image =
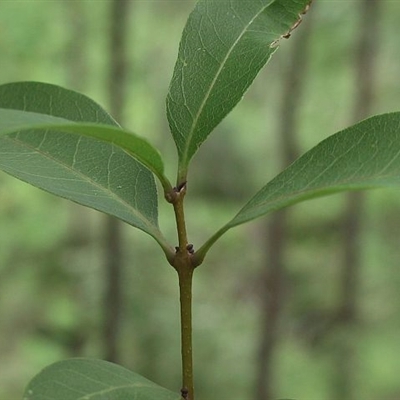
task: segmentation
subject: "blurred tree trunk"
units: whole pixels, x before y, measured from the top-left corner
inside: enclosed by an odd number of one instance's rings
[[[106,290],[104,300],[104,338],[105,358],[110,361],[114,362],[118,362],[119,357],[118,352],[118,339],[121,323],[122,293],[122,234],[120,221],[113,217],[107,216],[105,220],[105,250]],[[126,39],[127,35],[129,8],[131,2],[126,0],[113,0],[110,5],[110,46],[109,50],[110,66],[108,83],[109,87],[110,108],[112,116],[120,123],[122,119],[122,112],[125,99],[126,79],[128,67]]]
[[[284,257],[288,239],[286,226],[287,210],[282,210],[272,215],[266,228],[267,233],[266,252],[267,264],[262,278],[263,284],[261,306],[261,339],[257,355],[258,365],[255,399],[260,400],[271,400],[275,398],[274,388],[275,350],[279,334],[279,320],[282,313],[285,291],[285,262]],[[283,168],[289,165],[298,155],[298,147],[296,138],[297,124],[297,111],[298,111],[305,79],[309,40],[311,31],[311,19],[307,16],[307,21],[302,24],[292,37],[294,41],[291,58],[287,70],[284,75],[284,86],[282,92],[281,108],[278,116],[280,123],[278,134],[280,140],[279,149],[281,164]]]
[[[65,56],[66,58],[65,62],[67,66],[66,75],[66,79],[67,87],[72,87],[76,90],[83,90],[86,84],[88,75],[87,50],[87,20],[85,17],[85,8],[83,2],[72,2],[67,0],[64,1],[65,11],[67,15],[69,38],[66,48]]]
[[[336,355],[337,368],[333,392],[333,399],[351,400],[356,398],[352,392],[353,383],[355,378],[354,373],[355,365],[354,333],[353,329],[357,323],[358,315],[357,299],[360,282],[361,254],[360,244],[361,238],[361,227],[365,193],[360,192],[348,193],[343,219],[343,262],[341,276],[341,296],[338,315],[338,328],[349,333],[344,335]],[[371,112],[374,94],[375,72],[375,60],[377,56],[378,33],[380,0],[364,0],[359,4],[361,17],[358,42],[355,52],[355,81],[354,120],[357,121],[366,118]]]
[[[87,28],[87,22],[84,5],[80,2],[71,2],[67,0],[63,2],[66,18],[66,28],[70,34],[65,50],[66,86],[74,89],[78,91],[82,91],[86,85],[88,72],[87,53],[87,39],[88,35]],[[88,209],[72,202],[68,202],[68,211],[69,213],[66,243],[64,248],[66,254],[64,255],[68,261],[74,264],[79,262],[74,256],[78,251],[88,246],[92,241],[90,233],[90,221]],[[82,356],[83,349],[88,337],[88,332],[86,328],[89,324],[87,319],[83,316],[81,320],[76,324],[77,328],[72,331],[64,333],[64,341],[67,345],[69,353],[72,357],[77,357]],[[83,305],[86,301],[85,294],[78,288],[74,292],[76,296],[75,301]]]

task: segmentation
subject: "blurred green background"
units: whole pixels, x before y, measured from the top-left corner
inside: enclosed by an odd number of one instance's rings
[[[400,193],[397,189],[368,192],[360,201],[357,258],[359,264],[347,289],[344,258],[347,195],[338,195],[294,206],[289,210],[277,243],[284,246],[278,276],[270,268],[272,234],[270,217],[235,229],[220,240],[195,275],[194,302],[194,350],[197,399],[264,400],[283,398],[310,400],[400,400]],[[238,211],[243,202],[282,169],[280,128],[286,118],[284,110],[295,108],[295,152],[303,152],[330,135],[357,121],[354,104],[361,89],[358,79],[364,70],[357,61],[360,36],[368,34],[362,27],[362,1],[317,1],[289,40],[282,40],[281,47],[242,101],[203,145],[192,165],[187,200],[187,219],[190,239],[197,247]],[[1,173],[0,186],[0,400],[21,399],[23,388],[30,378],[49,363],[72,356],[104,357],[107,352],[103,330],[107,281],[104,266],[104,242],[105,216],[50,195]],[[57,84],[81,91],[109,109],[107,79],[110,63],[110,0],[0,1],[0,84],[13,81],[32,80]],[[124,225],[121,295],[124,301],[118,335],[118,362],[173,390],[180,391],[180,356],[178,292],[176,275],[150,237]],[[176,153],[165,116],[165,99],[184,23],[195,2],[191,0],[132,0],[129,7],[127,100],[122,111],[124,125],[157,145],[166,160],[168,175],[173,181],[176,167]],[[374,33],[368,40],[369,57],[373,60],[372,87],[369,114],[400,110],[400,1],[378,0],[380,10],[374,14]],[[160,225],[172,244],[176,241],[172,209],[160,198]],[[268,352],[260,357],[270,321],[274,334]],[[266,318],[268,304],[277,304],[274,323]],[[295,59],[295,49],[304,45],[303,58]],[[265,356],[270,367],[260,373]],[[294,75],[286,72],[295,61]],[[292,90],[293,96],[285,100],[284,93]],[[301,96],[291,85],[301,85]],[[344,316],[348,302],[352,311]]]

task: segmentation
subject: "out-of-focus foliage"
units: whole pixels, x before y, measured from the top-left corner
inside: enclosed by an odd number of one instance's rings
[[[0,178],[0,294],[0,399],[20,398],[25,384],[40,368],[63,358],[77,355],[101,357],[99,332],[103,283],[100,219],[98,214],[60,200],[2,174]],[[337,220],[341,212],[342,196],[297,205],[291,212],[291,243],[287,257],[290,283],[277,362],[279,397],[329,400],[335,340],[349,333],[329,328],[330,315],[340,295],[337,288],[340,256]],[[199,398],[230,398],[237,400],[252,399],[255,370],[254,354],[258,337],[258,279],[264,264],[261,248],[263,241],[256,223],[231,232],[212,249],[207,261],[196,274],[194,300],[194,322],[196,389]],[[189,237],[197,246],[232,216],[242,201],[247,199],[278,171],[275,147],[275,118],[283,68],[291,49],[291,40],[283,40],[279,52],[246,95],[244,100],[222,124],[193,160],[193,169],[189,177],[188,211]],[[86,28],[84,55],[88,72],[83,87],[74,87],[69,74],[75,59],[67,52],[73,34],[72,1],[51,2],[31,0],[22,2],[0,2],[0,50],[2,55],[0,83],[21,80],[38,80],[79,89],[107,108],[104,79],[108,65],[106,48],[107,2],[81,1],[79,16]],[[357,335],[360,359],[358,379],[354,384],[358,398],[369,400],[399,398],[398,361],[400,321],[399,260],[400,193],[396,189],[369,193],[364,222],[362,288],[359,298],[362,314]],[[175,274],[147,236],[126,226],[126,239],[124,328],[120,344],[125,366],[172,390],[179,388],[180,380],[179,354],[177,287]],[[130,35],[132,68],[128,103],[125,112],[127,127],[156,143],[168,160],[166,170],[171,178],[177,159],[168,130],[164,102],[177,53],[179,38],[186,18],[194,1],[135,2],[132,8]],[[300,114],[300,139],[304,150],[351,123],[352,79],[352,55],[358,18],[356,2],[334,3],[322,0],[313,4],[314,26],[307,88]],[[397,38],[400,7],[396,2],[383,0],[382,36],[370,46],[376,49],[380,71],[374,113],[399,110],[399,89],[400,49]],[[176,240],[170,205],[160,204],[160,224],[170,241]],[[235,174],[223,173],[234,165]]]

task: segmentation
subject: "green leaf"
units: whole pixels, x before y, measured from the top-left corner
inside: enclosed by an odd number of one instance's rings
[[[23,400],[180,400],[181,396],[159,386],[143,377],[115,364],[101,360],[77,358],[55,363],[47,367],[32,379],[25,390]]]
[[[168,180],[164,174],[164,165],[159,153],[149,142],[133,133],[114,126],[104,125],[89,123],[78,123],[65,119],[52,116],[24,111],[0,108],[0,135],[29,130],[47,130],[49,135],[56,131],[57,132],[71,133],[90,138],[97,139],[118,147],[128,152],[130,155],[149,169],[156,175],[167,190],[171,188]]]
[[[165,249],[167,245],[158,227],[157,217],[157,192],[153,174],[133,158],[127,151],[116,145],[84,136],[45,129],[46,130],[25,130],[19,133],[0,137],[0,169],[20,179],[59,196],[72,200],[78,203],[115,216],[153,236]],[[28,111],[22,114],[8,110],[10,119],[0,122],[4,129],[17,126],[21,121],[21,128],[27,120],[31,123],[39,119],[48,123],[50,116],[62,118],[57,120],[73,131],[74,124],[69,121],[89,123],[83,125],[87,133],[91,122],[105,125],[95,130],[106,136],[113,130],[118,129],[118,124],[97,104],[85,96],[53,85],[31,82],[20,82],[0,86],[0,108]],[[105,135],[106,124],[110,130]]]
[[[231,228],[270,213],[305,200],[344,191],[396,186],[400,186],[400,112],[396,112],[372,117],[331,136],[306,153],[266,185],[245,205],[233,219],[216,233],[198,252],[200,261],[214,242],[224,233]]]
[[[200,0],[190,16],[184,29],[177,59],[167,99],[167,115],[170,126],[179,154],[181,175],[185,175],[188,163],[201,144],[215,127],[231,110],[240,100],[260,70],[264,66],[276,49],[277,40],[283,35],[290,32],[300,18],[299,14],[305,9],[310,0],[260,0],[254,1],[232,0],[228,1],[214,0]]]

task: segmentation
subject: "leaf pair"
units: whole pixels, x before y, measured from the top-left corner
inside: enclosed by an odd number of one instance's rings
[[[26,104],[35,105],[35,111],[40,111],[44,105],[28,98],[36,93],[37,87],[49,97],[48,110],[56,93],[63,93],[63,100],[58,103],[63,105],[64,114],[77,121],[81,118],[96,119],[104,124],[83,123],[33,112],[14,109],[0,109],[0,168],[12,175],[50,192],[115,216],[153,236],[167,253],[170,247],[157,226],[157,191],[151,171],[163,177],[163,163],[158,153],[144,140],[129,132],[117,127],[116,123],[98,106],[85,97],[52,85],[31,83],[16,83],[0,86],[0,105],[4,106],[2,99],[14,99],[10,94],[3,96],[4,92],[9,91],[24,103],[12,102],[13,107],[27,108]],[[400,112],[374,116],[325,140],[304,155],[260,190],[240,211],[235,217],[215,234],[199,251],[198,256],[202,259],[213,243],[230,228],[304,200],[346,190],[366,189],[400,184]],[[77,108],[68,113],[68,109],[79,101],[79,113],[74,113]],[[87,115],[95,109],[95,115]]]

